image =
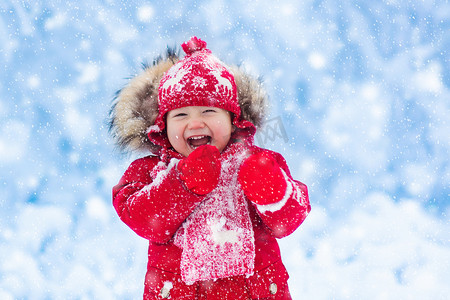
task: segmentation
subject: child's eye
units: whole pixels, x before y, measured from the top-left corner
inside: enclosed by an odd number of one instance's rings
[[[187,115],[186,113],[179,113],[172,116],[174,118],[179,117],[183,117]]]
[[[216,110],[212,109],[206,109],[208,110],[204,110],[203,113],[207,113],[216,112]]]

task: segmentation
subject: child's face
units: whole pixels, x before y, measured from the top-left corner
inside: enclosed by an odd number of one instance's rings
[[[199,146],[207,144],[217,147],[220,152],[225,148],[229,141],[233,131],[233,127],[231,121],[231,116],[229,112],[221,108],[202,106],[188,106],[169,111],[166,120],[168,139],[174,149],[179,153],[186,157]]]

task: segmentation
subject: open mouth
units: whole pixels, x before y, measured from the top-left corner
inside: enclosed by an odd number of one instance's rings
[[[190,147],[194,149],[195,149],[203,145],[209,145],[211,141],[211,137],[206,135],[201,135],[203,136],[194,136],[187,139],[187,141]]]

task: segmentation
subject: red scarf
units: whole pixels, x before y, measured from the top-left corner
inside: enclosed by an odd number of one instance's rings
[[[254,236],[246,199],[237,179],[238,170],[242,162],[247,156],[245,146],[239,143],[228,145],[221,155],[222,168],[218,185],[212,192],[208,194],[203,202],[198,205],[175,235],[175,245],[183,249],[180,268],[183,281],[190,284],[194,282],[241,275],[249,276],[253,274],[255,253]]]

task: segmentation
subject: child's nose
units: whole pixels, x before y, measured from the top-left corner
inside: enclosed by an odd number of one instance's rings
[[[188,126],[189,129],[196,129],[205,127],[205,124],[201,118],[194,118],[190,120]]]

